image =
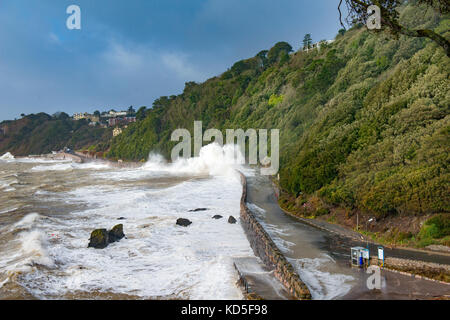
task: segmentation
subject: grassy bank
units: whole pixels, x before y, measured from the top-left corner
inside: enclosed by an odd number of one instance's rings
[[[431,245],[446,246],[450,246],[450,216],[446,213],[416,216],[412,215],[399,215],[377,218],[373,215],[361,212],[360,210],[330,205],[317,196],[300,196],[296,198],[290,194],[282,191],[279,197],[279,204],[282,209],[295,216],[312,219],[318,219],[330,223],[340,225],[357,232],[369,238],[374,242],[389,246],[398,246],[416,248],[425,248]]]

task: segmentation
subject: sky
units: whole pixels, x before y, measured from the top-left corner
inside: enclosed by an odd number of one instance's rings
[[[262,50],[271,48],[276,42],[287,41],[297,50],[300,46],[305,33],[311,33],[314,41],[334,38],[340,28],[337,9],[339,0],[89,0],[0,0],[0,121],[19,118],[21,114],[44,112],[51,114],[60,111],[68,113],[126,109],[132,105],[136,109],[142,106],[150,107],[157,97],[182,93],[186,81],[202,82],[227,70],[237,61],[254,56]],[[71,5],[78,5],[81,10],[81,30],[69,30],[65,24],[70,15],[65,10]]]

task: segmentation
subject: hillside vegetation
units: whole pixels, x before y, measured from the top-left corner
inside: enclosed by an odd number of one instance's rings
[[[397,217],[420,217],[414,230],[404,219],[392,229],[405,228],[405,232],[395,233],[395,237],[403,239],[415,236],[429,244],[436,238],[443,239],[441,243],[450,244],[450,174],[449,170],[450,132],[450,60],[443,49],[429,40],[401,36],[394,39],[382,33],[369,32],[365,27],[357,25],[347,31],[341,30],[332,44],[324,44],[317,50],[292,52],[292,46],[285,42],[280,42],[270,49],[261,51],[254,57],[237,62],[226,72],[203,83],[187,82],[183,94],[158,98],[151,109],[141,108],[137,114],[138,122],[130,125],[122,134],[111,140],[111,133],[108,129],[90,128],[85,121],[73,121],[65,117],[54,117],[44,114],[30,115],[16,121],[2,122],[0,127],[8,126],[8,132],[0,135],[0,154],[8,151],[18,155],[48,152],[66,147],[90,150],[114,159],[143,161],[152,151],[168,156],[175,143],[170,141],[171,133],[178,128],[187,128],[193,133],[194,120],[203,121],[203,129],[216,128],[224,131],[228,128],[280,129],[280,186],[284,192],[279,203],[290,211],[307,216],[328,216],[327,219],[338,219],[332,214],[337,207],[356,222],[355,214],[375,217],[385,221]],[[448,39],[450,35],[450,16],[442,16],[426,6],[419,6],[414,2],[401,8],[400,19],[402,24],[431,29]],[[386,223],[379,231],[385,232]]]
[[[449,142],[450,138],[450,84],[449,80],[450,60],[442,49],[423,39],[401,37],[397,40],[369,32],[364,27],[357,26],[346,32],[340,32],[334,43],[322,46],[319,50],[301,51],[290,54],[291,48],[287,43],[279,43],[269,51],[263,51],[254,57],[237,63],[223,74],[200,84],[188,82],[182,95],[158,98],[144,120],[132,125],[120,136],[113,140],[109,157],[136,160],[146,159],[150,151],[161,152],[167,156],[175,143],[169,142],[172,131],[177,128],[186,128],[192,131],[194,120],[203,120],[204,130],[208,128],[279,128],[281,132],[281,186],[297,199],[298,206],[305,202],[308,195],[315,194],[328,204],[360,210],[381,217],[398,214],[417,215],[450,212]],[[402,9],[401,19],[406,23],[422,24],[449,38],[450,20],[447,16],[441,20],[434,11],[408,6]]]
[[[5,121],[0,124],[0,128],[4,128],[5,133],[0,132],[0,155],[5,153],[10,152],[16,156],[23,156],[49,153],[52,151],[60,150],[66,147],[73,149],[80,149],[95,144],[107,146],[112,135],[110,130],[97,127],[89,127],[87,120],[74,121],[63,113],[56,116],[51,116],[44,113],[26,115],[19,120],[11,121]]]

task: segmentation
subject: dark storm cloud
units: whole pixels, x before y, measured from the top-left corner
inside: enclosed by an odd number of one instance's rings
[[[69,113],[102,109],[144,105],[151,106],[154,99],[160,96],[180,93],[186,81],[203,81],[226,70],[234,61],[253,56],[262,49],[268,49],[277,41],[288,41],[297,49],[305,33],[312,33],[315,40],[332,39],[339,27],[337,19],[336,0],[309,1],[289,0],[158,0],[111,1],[107,0],[1,0],[0,5],[0,120],[15,118],[21,113],[54,112],[61,110]],[[66,8],[72,4],[80,5],[82,12],[82,31],[68,30],[66,26]]]

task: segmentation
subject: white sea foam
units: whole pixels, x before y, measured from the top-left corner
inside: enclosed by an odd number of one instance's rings
[[[2,181],[1,179],[0,182],[0,190],[3,192],[11,192],[16,190],[12,185],[19,183],[20,182],[16,179],[17,175],[11,175],[11,176],[3,177]],[[12,180],[11,178],[12,177]]]
[[[168,172],[172,174],[195,174],[197,175],[206,174],[214,176],[228,176],[235,175],[235,170],[242,167],[241,163],[244,163],[243,157],[235,145],[226,145],[222,147],[216,143],[212,143],[202,148],[200,151],[199,157],[188,158],[188,159],[181,158],[174,162],[169,164],[165,162],[163,158],[159,155],[151,154],[147,163],[143,166],[142,170],[147,170],[161,172]]]
[[[42,157],[19,157],[17,158],[9,152],[8,152],[1,156],[0,157],[0,161],[10,162],[25,163],[63,163],[72,162],[72,160],[70,159],[65,159],[67,160],[62,159],[58,160],[54,159],[49,159]]]
[[[17,190],[13,187],[11,187],[12,182],[10,182],[0,181],[0,190],[2,190],[2,192],[11,192]]]
[[[16,157],[15,162],[24,163],[31,163],[42,164],[61,163],[69,163],[73,161],[70,159],[61,159],[57,160],[55,159],[37,158],[24,157],[22,158],[17,158]]]
[[[5,161],[10,161],[15,159],[13,155],[9,152],[5,153],[4,155],[0,156],[0,160]]]
[[[0,209],[0,214],[4,214],[7,213],[14,211],[18,209],[18,207],[10,207],[12,208],[8,208],[1,210]]]
[[[31,213],[25,216],[20,220],[16,223],[14,224],[14,228],[18,229],[22,229],[26,228],[28,229],[32,227],[36,220],[40,218],[40,215],[37,213]]]
[[[55,266],[46,249],[48,244],[46,238],[42,230],[36,228],[37,222],[40,218],[40,214],[33,213],[26,216],[11,227],[14,232],[19,232],[15,240],[9,242],[10,250],[3,253],[0,259],[0,268],[4,273],[2,278],[5,278],[0,286],[7,282],[11,275],[23,272],[30,272],[38,266],[44,266],[48,268],[52,268]],[[5,232],[4,228],[1,232]]]
[[[69,196],[89,204],[93,208],[85,211],[75,212],[64,220],[47,221],[46,231],[52,230],[60,235],[62,241],[49,246],[48,251],[53,260],[58,260],[61,264],[61,271],[67,275],[63,277],[51,277],[51,286],[47,288],[45,294],[61,294],[72,291],[89,289],[133,294],[145,297],[172,296],[185,298],[208,299],[212,298],[235,299],[241,298],[241,294],[234,284],[236,275],[232,265],[232,257],[253,255],[242,229],[237,225],[229,225],[225,219],[218,221],[210,218],[215,214],[238,216],[239,212],[239,185],[227,178],[222,177],[209,180],[185,182],[169,189],[159,190],[143,190],[137,189],[113,191],[107,188],[84,188],[73,191]],[[90,231],[97,227],[111,228],[119,216],[127,217],[123,222],[127,239],[111,245],[105,250],[88,249],[87,244]],[[187,217],[194,223],[188,228],[176,227],[175,222],[178,217]],[[29,275],[29,281],[37,289],[45,278],[43,274],[35,273],[36,278]],[[206,206],[211,210],[201,213],[189,213],[188,210]]]
[[[228,216],[239,217],[241,190],[240,182],[220,147],[208,147],[195,162],[183,161],[168,165],[152,157],[144,168],[130,169],[113,169],[100,173],[95,170],[85,171],[92,175],[90,182],[67,192],[35,193],[36,202],[50,200],[51,206],[55,203],[83,204],[78,210],[65,214],[44,217],[37,214],[28,215],[12,227],[21,231],[16,241],[21,249],[13,248],[0,258],[0,265],[18,269],[24,267],[23,263],[43,265],[48,268],[35,268],[21,276],[21,285],[38,298],[60,297],[67,293],[92,291],[111,292],[143,297],[169,297],[199,299],[242,299],[242,294],[236,286],[237,276],[233,266],[233,257],[254,256],[241,226],[227,223]],[[89,236],[92,230],[98,228],[110,228],[119,223],[123,223],[127,238],[110,245],[104,250],[87,248]],[[149,174],[158,175],[158,170],[175,177],[185,174],[200,177],[196,179],[190,177],[179,182],[173,182],[171,187],[160,189],[153,187]],[[187,229],[174,224],[179,217],[187,218],[193,222]],[[114,175],[121,178],[146,182],[134,185],[118,183]],[[112,182],[95,185],[99,175]],[[210,209],[202,212],[188,212],[199,207]],[[224,216],[220,221],[211,218],[216,214]],[[219,153],[214,155],[207,151],[215,150]],[[18,265],[11,261],[22,261]],[[127,218],[118,222],[119,217]]]
[[[61,171],[84,170],[96,170],[107,169],[111,167],[106,163],[98,163],[94,162],[88,163],[80,163],[82,164],[75,163],[69,162],[71,163],[60,163],[52,165],[41,165],[33,167],[31,170],[35,172],[52,171]]]
[[[266,211],[255,204],[247,202],[247,206],[257,218],[266,231],[268,231],[276,245],[285,253],[290,252],[292,248],[295,244],[291,242],[284,239],[283,236],[287,235],[288,231],[280,226],[276,226],[272,224],[266,223],[263,218],[266,212]]]
[[[27,264],[33,264],[43,265],[47,267],[54,267],[54,262],[48,255],[46,248],[47,241],[45,236],[42,232],[37,230],[33,230],[33,231],[21,233],[20,237],[21,243],[22,241],[21,249],[23,252],[25,257],[27,257]]]
[[[328,255],[323,253],[317,258],[288,259],[296,269],[302,279],[310,289],[313,299],[328,300],[344,295],[349,292],[353,285],[354,278],[352,276],[343,274],[339,270],[335,270],[336,262]],[[291,247],[295,246],[295,244],[284,239],[284,236],[289,235],[289,231],[277,226],[267,223],[263,220],[266,211],[253,203],[247,203],[248,208],[257,216],[264,229],[268,231],[276,245],[285,253],[291,252]]]
[[[200,152],[199,157],[195,157],[186,159],[179,159],[171,163],[167,161],[164,157],[159,154],[151,153],[147,162],[142,166],[136,169],[124,169],[111,172],[99,172],[94,176],[104,179],[109,179],[118,181],[123,180],[140,180],[146,178],[169,176],[177,176],[181,177],[192,176],[225,176],[238,178],[236,170],[247,170],[241,165],[243,158],[236,146],[230,145],[226,145],[222,147],[218,143],[213,143],[202,148]]]

